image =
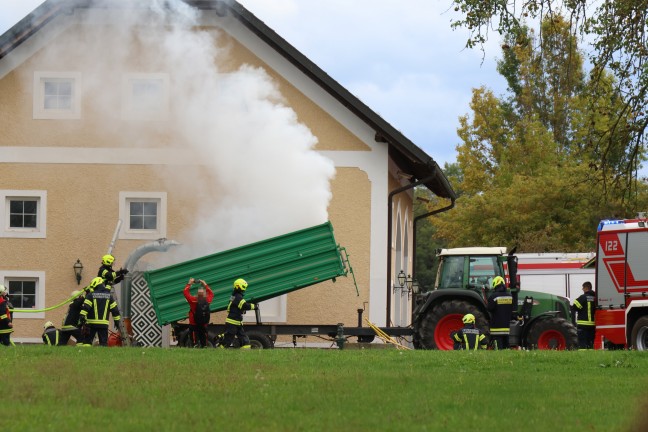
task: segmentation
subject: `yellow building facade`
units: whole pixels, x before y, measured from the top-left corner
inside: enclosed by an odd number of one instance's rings
[[[236,2],[177,1],[164,10],[145,6],[146,2],[47,1],[0,38],[0,282],[8,287],[15,307],[13,341],[38,342],[45,320],[60,324],[67,307],[33,313],[63,301],[95,276],[120,219],[122,223],[114,248],[117,268],[141,245],[164,237],[181,243],[167,253],[148,254],[137,263],[137,270],[143,271],[331,220],[337,241],[348,250],[360,292],[358,297],[351,278],[319,284],[271,301],[263,308],[265,323],[356,323],[359,308],[376,324],[409,325],[410,297],[392,290],[398,271],[412,274],[412,185],[417,182],[454,201],[454,194],[437,163]],[[84,266],[78,285],[73,266],[78,261]],[[403,188],[403,192],[390,197],[390,192]]]

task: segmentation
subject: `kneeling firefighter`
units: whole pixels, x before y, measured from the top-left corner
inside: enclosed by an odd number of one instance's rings
[[[485,335],[476,327],[476,320],[474,315],[470,313],[463,316],[462,321],[464,324],[463,328],[453,334],[453,341],[458,349],[470,350],[485,349],[487,348]]]
[[[60,330],[56,328],[52,322],[48,321],[43,325],[44,331],[42,337],[43,343],[49,346],[59,346],[66,345],[66,343],[63,343]]]
[[[249,310],[255,310],[256,305],[252,303],[248,303],[243,297],[249,284],[243,279],[237,279],[234,283],[234,288],[227,309],[228,313],[225,325],[225,333],[221,344],[221,348],[228,348],[233,342],[236,336],[239,340],[241,348],[251,348],[250,341],[243,329],[243,312]]]

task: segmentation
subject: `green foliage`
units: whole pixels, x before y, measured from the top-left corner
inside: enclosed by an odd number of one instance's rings
[[[437,236],[451,246],[517,246],[523,252],[574,252],[594,249],[595,229],[600,219],[626,216],[648,207],[648,189],[644,181],[638,181],[625,169],[637,156],[632,153],[631,121],[624,112],[624,100],[614,85],[615,79],[609,74],[603,74],[595,88],[583,73],[583,60],[568,22],[557,14],[541,22],[542,40],[537,40],[534,32],[525,27],[518,28],[516,33],[507,35],[498,69],[509,82],[508,95],[498,97],[485,87],[474,89],[470,115],[461,117],[458,133],[462,143],[457,147],[461,181],[458,187],[463,193],[457,201],[457,210],[436,218]],[[615,146],[605,144],[614,140]]]
[[[432,431],[465,430],[498,431],[523,429],[527,432],[552,430],[569,431],[611,431],[646,430],[645,407],[641,403],[646,395],[648,356],[641,352],[601,351],[550,352],[526,351],[441,352],[437,351],[279,349],[271,350],[222,350],[46,347],[42,346],[21,346],[3,351],[1,375],[12,414],[5,419],[5,429],[18,431],[103,430],[146,431],[224,430],[267,431]],[[596,406],[601,403],[596,395],[604,395],[604,409],[591,409],[582,417],[583,400]]]
[[[578,132],[569,121],[570,113],[575,107],[569,100],[582,81],[581,54],[574,48],[577,37],[590,42],[592,49],[588,59],[593,68],[585,85],[590,100],[582,102],[591,104],[601,98],[609,101],[611,96],[615,97],[614,109],[601,111],[602,122],[591,119],[597,127],[585,143],[596,151],[590,155],[597,157],[593,162],[599,172],[598,179],[606,193],[605,200],[632,199],[637,193],[637,186],[633,179],[640,164],[645,160],[646,132],[648,123],[648,0],[603,0],[595,2],[584,0],[531,0],[520,2],[513,0],[452,0],[456,10],[462,17],[452,23],[453,27],[465,27],[471,32],[466,47],[483,46],[491,28],[506,40],[503,46],[516,52],[505,50],[499,70],[507,79],[510,88],[518,98],[523,91],[525,76],[537,79],[535,87],[527,88],[542,122],[549,122],[556,141],[562,145],[572,139],[570,132]],[[534,51],[538,54],[529,62],[531,75],[525,73],[520,56],[525,49]],[[530,39],[526,24],[530,22],[541,22],[539,37]],[[596,112],[599,107],[590,106],[590,112]],[[563,36],[566,31],[570,38]]]

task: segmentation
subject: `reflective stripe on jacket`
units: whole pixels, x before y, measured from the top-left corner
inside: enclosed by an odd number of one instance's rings
[[[79,318],[84,302],[84,297],[76,297],[70,304],[67,312],[64,318],[63,323],[61,330],[68,331],[76,329],[78,325]]]
[[[594,291],[590,290],[590,291],[584,293],[575,300],[573,305],[576,311],[576,321],[577,325],[590,326],[595,326],[595,308],[596,296]]]
[[[0,334],[12,333],[14,329],[10,326],[11,320],[11,313],[7,305],[7,301],[5,297],[0,297]]]
[[[243,317],[243,311],[251,310],[254,307],[243,298],[243,294],[239,290],[234,290],[230,299],[227,309],[228,313],[226,323],[237,325],[242,325]]]
[[[58,346],[59,344],[60,331],[57,329],[53,327],[48,327],[50,328],[46,329],[42,336],[43,342],[48,345],[50,346],[55,345],[53,346]]]
[[[460,343],[463,349],[469,350],[486,349],[485,336],[479,329],[474,327],[472,324],[468,324],[463,328],[455,333],[454,334],[454,341]]]
[[[514,308],[512,295],[504,289],[498,289],[489,296],[488,303],[488,310],[490,313],[490,335],[508,335],[510,331],[510,322]]]
[[[86,317],[86,322],[90,325],[105,327],[109,326],[108,315],[112,314],[113,320],[118,321],[121,319],[118,307],[116,302],[112,297],[111,293],[103,284],[97,286],[92,293],[88,294],[83,304],[83,308],[80,315]]]

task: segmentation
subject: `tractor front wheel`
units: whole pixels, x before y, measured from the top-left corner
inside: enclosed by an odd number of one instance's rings
[[[563,350],[576,348],[578,344],[577,330],[573,324],[565,319],[560,317],[553,317],[542,319],[534,323],[528,333],[526,345],[528,349],[555,350]]]

